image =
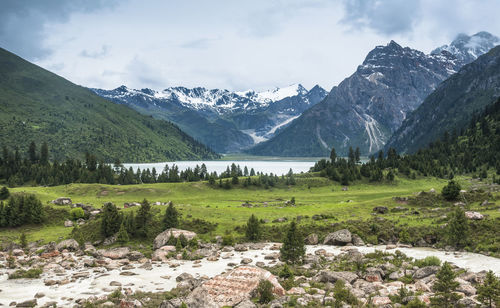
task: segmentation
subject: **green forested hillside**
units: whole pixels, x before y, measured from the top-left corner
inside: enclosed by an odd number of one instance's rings
[[[173,124],[142,115],[127,107],[108,102],[85,88],[76,85],[63,78],[32,64],[5,50],[0,48],[0,145],[12,148],[17,146],[25,152],[31,141],[48,143],[50,151],[50,158],[61,160],[65,158],[83,158],[85,152],[95,153],[98,158],[109,162],[118,159],[127,162],[145,162],[190,159],[207,159],[219,157],[218,155],[183,132]]]
[[[445,131],[459,130],[468,124],[474,112],[480,112],[500,96],[500,46],[497,46],[471,63],[463,67],[460,71],[441,83],[439,87],[425,99],[423,103],[405,119],[401,126],[393,135],[385,146],[386,150],[392,147],[399,152],[414,153],[419,149],[425,147],[431,142],[442,136]]]

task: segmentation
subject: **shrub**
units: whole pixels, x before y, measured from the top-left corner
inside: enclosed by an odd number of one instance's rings
[[[451,201],[456,200],[460,193],[461,187],[458,183],[452,180],[444,187],[443,188],[441,195],[442,193],[443,198],[449,201]]]
[[[20,236],[20,244],[22,248],[26,248],[28,243],[27,242],[26,234],[23,231]]]
[[[440,266],[441,264],[441,263],[440,259],[435,256],[429,256],[423,259],[417,260],[414,262],[416,266],[420,267],[431,266]]]
[[[11,274],[9,274],[9,279],[13,279],[28,278],[32,279],[35,278],[39,278],[42,273],[42,269],[38,268],[30,268],[32,269],[26,270],[20,269]]]
[[[84,210],[81,208],[78,207],[76,208],[71,209],[70,214],[71,219],[73,220],[77,220],[84,217],[85,215]]]
[[[358,302],[357,301],[356,297],[345,287],[345,284],[343,280],[339,279],[335,283],[333,291],[335,300],[335,306],[333,307],[343,307],[343,303],[346,303],[350,305],[354,305]]]
[[[272,301],[273,297],[273,286],[271,282],[267,280],[261,280],[258,285],[257,292],[259,296],[259,303],[264,304],[268,303],[268,302]]]
[[[179,227],[179,214],[175,207],[174,207],[172,203],[170,203],[166,210],[163,221],[164,229],[175,228]]]
[[[101,232],[104,237],[108,237],[114,235],[119,229],[122,221],[122,217],[120,216],[116,207],[113,203],[107,202],[109,203],[104,204],[103,211],[103,217],[101,223]]]
[[[123,222],[120,226],[120,228],[117,235],[117,242],[121,244],[124,244],[128,242],[129,240],[129,236],[126,229],[124,225],[124,223]]]
[[[293,272],[287,264],[285,264],[281,271],[280,270],[279,274],[278,274],[280,278],[285,278],[285,279],[289,278],[293,278],[294,276]]]
[[[222,238],[222,245],[225,246],[232,246],[234,243],[235,242],[233,237],[231,233],[227,233],[229,234],[225,234]]]

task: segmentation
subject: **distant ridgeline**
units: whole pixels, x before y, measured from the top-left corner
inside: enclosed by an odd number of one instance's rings
[[[189,182],[207,180],[212,185],[216,185],[215,181],[219,180],[218,186],[228,189],[233,185],[239,184],[239,177],[245,176],[249,177],[241,184],[245,187],[251,185],[271,187],[277,184],[294,185],[295,181],[292,170],[285,176],[279,177],[273,174],[256,173],[253,168],[249,171],[246,166],[242,169],[239,165],[233,164],[227,167],[226,171],[218,175],[217,172],[208,173],[205,164],[180,171],[175,164],[171,166],[166,165],[164,169],[159,174],[155,168],[143,170],[138,169],[134,172],[133,168],[125,169],[119,160],[112,165],[99,161],[95,155],[87,153],[84,163],[77,159],[68,159],[62,163],[49,161],[49,148],[47,143],[43,143],[39,152],[35,143],[31,142],[29,149],[25,156],[22,156],[18,150],[12,152],[4,145],[0,159],[0,184],[4,183],[11,187],[19,186],[28,184],[33,185],[44,185],[51,186],[75,183],[128,184],[182,182]],[[257,178],[249,178],[257,175]],[[222,179],[226,179],[223,183]]]
[[[460,134],[455,131],[451,132],[445,132],[442,138],[429,144],[427,148],[420,149],[414,154],[398,156],[395,149],[390,148],[385,157],[383,151],[379,152],[377,158],[373,155],[369,161],[361,166],[357,165],[359,149],[354,152],[350,147],[348,159],[337,158],[333,148],[330,161],[322,160],[315,164],[313,171],[321,172],[322,176],[328,177],[345,185],[352,181],[363,177],[368,178],[372,181],[380,181],[385,177],[382,170],[386,170],[385,178],[392,181],[395,172],[414,178],[418,175],[439,177],[452,179],[455,174],[476,173],[478,177],[486,178],[488,170],[492,168],[496,169],[496,174],[500,176],[500,161],[498,157],[500,150],[500,99],[491,104],[480,114],[474,115],[468,126],[463,128]],[[500,178],[493,177],[493,181],[500,184]]]

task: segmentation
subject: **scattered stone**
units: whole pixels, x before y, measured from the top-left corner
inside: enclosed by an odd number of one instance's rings
[[[129,271],[123,271],[125,272],[121,272],[120,275],[125,276],[132,276],[137,275],[139,274]]]
[[[73,221],[69,220],[67,220],[64,222],[64,226],[67,227],[73,227],[74,223],[73,225]]]
[[[288,221],[289,220],[285,217],[280,217],[282,218],[278,218],[271,221],[274,223],[280,223]]]
[[[386,214],[388,212],[388,208],[383,206],[378,206],[374,208],[373,207],[373,212],[380,214]]]
[[[39,298],[41,298],[45,296],[46,295],[42,292],[37,292],[34,297],[38,299]]]
[[[372,304],[376,306],[381,306],[390,305],[392,302],[389,297],[385,296],[374,296],[372,299]]]
[[[123,285],[119,282],[117,281],[111,281],[109,285],[110,286],[120,287]]]
[[[352,242],[354,246],[365,246],[365,243],[364,242],[359,235],[355,234],[352,234]]]
[[[244,258],[241,260],[241,264],[249,264],[253,262],[254,261],[250,258]]]
[[[311,234],[305,238],[305,244],[310,245],[317,245],[319,240],[318,235],[314,233]]]
[[[167,245],[165,246],[163,246],[155,250],[152,256],[152,261],[167,261],[167,257],[170,252],[175,252],[176,250],[175,246]]]
[[[30,299],[32,300],[23,301],[25,302],[18,303],[14,306],[18,307],[35,307],[37,304],[37,300],[35,299]]]
[[[248,251],[248,246],[243,244],[237,244],[234,246],[234,250],[238,252]]]
[[[326,283],[327,282],[334,283],[338,280],[342,280],[345,282],[352,283],[357,279],[359,278],[357,274],[352,272],[344,271],[340,272],[328,271],[324,270],[317,274],[314,278],[315,281]]]

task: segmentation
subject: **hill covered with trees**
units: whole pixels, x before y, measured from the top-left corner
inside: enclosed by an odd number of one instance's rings
[[[209,159],[218,158],[217,154],[179,129],[175,124],[142,115],[127,107],[115,104],[100,97],[83,87],[78,86],[59,76],[37,66],[5,50],[0,48],[0,144],[9,148],[19,147],[21,151],[26,151],[31,141],[36,139],[39,144],[46,141],[49,146],[51,157],[58,160],[79,158],[83,159],[86,152],[96,153],[99,159],[109,162],[119,159],[126,162],[144,162],[194,159]]]

